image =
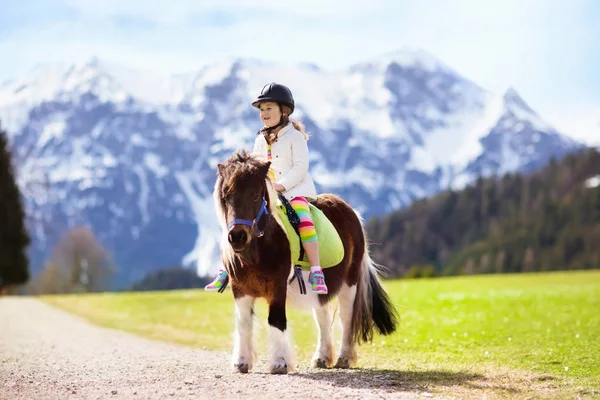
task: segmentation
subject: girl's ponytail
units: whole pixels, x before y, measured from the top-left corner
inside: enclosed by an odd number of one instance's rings
[[[290,119],[291,122],[294,128],[299,131],[303,134],[306,140],[308,140],[309,136],[306,132],[305,129],[305,127],[302,122],[296,120]]]

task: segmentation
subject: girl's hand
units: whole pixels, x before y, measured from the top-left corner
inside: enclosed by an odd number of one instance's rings
[[[273,183],[273,185],[276,191],[278,192],[282,192],[286,190],[284,186],[278,183]]]

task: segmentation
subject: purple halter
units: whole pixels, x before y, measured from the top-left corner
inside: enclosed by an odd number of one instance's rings
[[[264,236],[264,231],[260,231],[257,225],[261,218],[263,214],[269,214],[267,207],[267,201],[263,195],[263,202],[258,214],[256,218],[252,221],[243,219],[235,219],[228,224],[228,231],[235,225],[244,224],[242,225],[247,225],[253,228],[258,238]]]

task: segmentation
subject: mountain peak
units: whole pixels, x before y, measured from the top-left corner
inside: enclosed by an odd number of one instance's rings
[[[396,64],[405,67],[415,67],[430,71],[442,70],[453,71],[450,67],[445,64],[439,59],[428,52],[420,48],[407,47],[403,47],[394,51],[383,53],[370,59],[359,62],[351,67],[352,70],[378,69],[385,68],[392,64]]]
[[[535,115],[535,113],[523,99],[513,87],[509,87],[506,91],[503,97],[504,102],[507,107],[515,106],[519,108],[529,112]]]
[[[101,62],[99,58],[96,56],[91,56],[85,63],[85,65],[92,67],[97,67],[99,66]]]

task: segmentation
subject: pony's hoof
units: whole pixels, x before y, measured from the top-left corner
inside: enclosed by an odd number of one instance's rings
[[[313,367],[316,368],[329,368],[330,364],[326,360],[319,358],[313,360]]]
[[[288,372],[288,368],[287,363],[283,360],[281,360],[270,365],[270,373],[273,374],[287,374]]]
[[[346,358],[339,358],[334,368],[345,369],[349,369],[350,367],[350,360]]]
[[[270,374],[287,374],[288,372],[288,370],[287,366],[279,367],[281,366],[271,366]]]
[[[249,365],[245,363],[239,363],[234,365],[235,372],[236,371],[240,373],[248,373],[249,371]]]

